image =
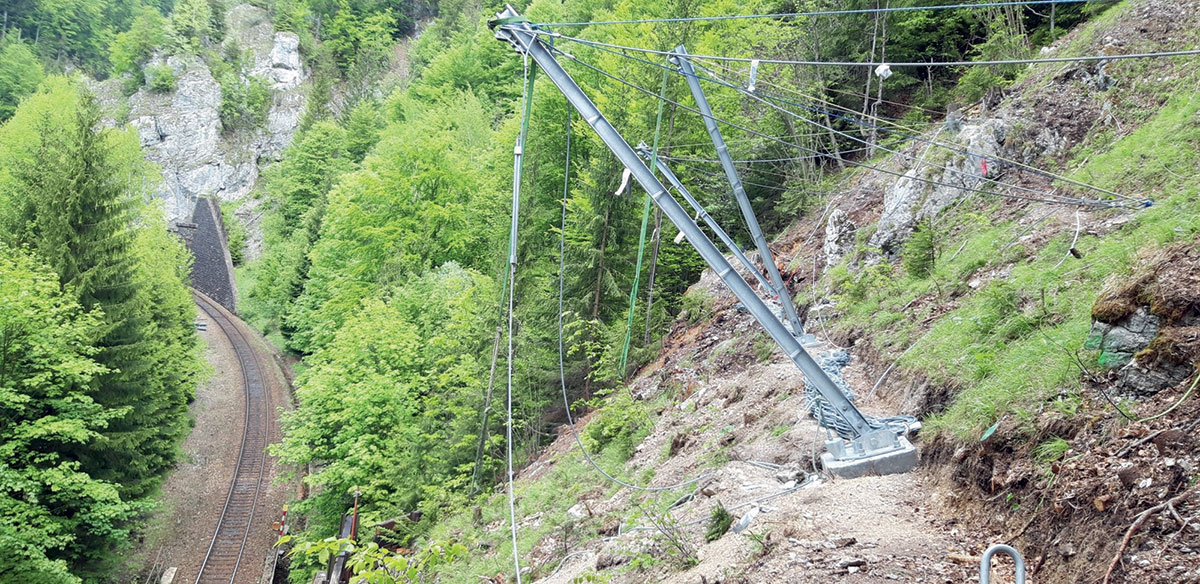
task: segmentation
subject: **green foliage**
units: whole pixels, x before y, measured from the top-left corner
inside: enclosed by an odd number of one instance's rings
[[[614,449],[623,461],[633,455],[633,450],[651,429],[653,420],[648,402],[637,400],[627,388],[622,388],[607,396],[594,419],[584,429],[582,436],[589,451],[602,452],[606,449]]]
[[[233,265],[240,266],[244,261],[248,235],[245,225],[236,214],[234,205],[223,201],[220,207],[223,225],[227,236],[227,243]]]
[[[381,138],[380,134],[385,126],[386,122],[378,105],[371,100],[364,100],[355,106],[348,115],[345,124],[346,128],[345,133],[346,151],[350,159],[355,162],[361,162]]]
[[[159,93],[169,93],[175,90],[176,86],[176,76],[174,70],[168,65],[163,64],[146,66],[145,73],[147,84],[152,91]]]
[[[415,555],[406,555],[381,547],[375,541],[359,545],[348,539],[329,538],[321,541],[300,541],[289,554],[293,556],[300,555],[315,556],[321,565],[327,565],[330,559],[344,552],[349,554],[346,565],[355,581],[367,584],[416,584],[428,581],[429,575],[441,567],[466,554],[467,548],[456,542],[437,542],[426,544]],[[289,542],[291,536],[284,536],[277,545]]]
[[[1,495],[18,500],[0,507],[12,513],[0,519],[0,531],[25,530],[19,538],[0,537],[4,547],[22,541],[20,550],[5,549],[5,556],[23,560],[6,563],[0,574],[42,573],[46,582],[77,581],[60,576],[64,565],[76,576],[89,581],[102,579],[114,566],[117,550],[127,544],[133,519],[149,508],[146,500],[174,461],[178,442],[189,427],[185,411],[200,369],[197,340],[191,325],[196,313],[186,283],[190,257],[180,242],[161,228],[161,212],[146,206],[142,186],[150,175],[135,134],[102,129],[95,103],[62,78],[52,77],[0,129],[0,233],[0,256],[17,258],[0,270],[0,289],[14,284],[22,295],[0,303],[22,312],[3,315],[4,338],[25,339],[10,347],[20,352],[0,356],[1,410],[0,441],[6,449]],[[38,342],[22,350],[21,342]]]
[[[294,462],[318,462],[323,470],[310,480],[321,494],[298,511],[312,518],[311,537],[330,535],[351,485],[370,485],[369,513],[462,504],[477,445],[483,445],[479,476],[484,492],[493,484],[504,444],[493,412],[482,416],[479,401],[486,392],[499,291],[479,295],[476,327],[456,334],[456,343],[474,348],[461,374],[464,389],[430,390],[427,334],[400,305],[417,284],[449,267],[499,280],[506,264],[513,145],[519,130],[521,61],[482,24],[492,8],[454,0],[439,3],[439,16],[410,48],[411,75],[383,101],[363,80],[377,77],[390,57],[391,42],[420,8],[376,0],[288,1],[273,6],[278,28],[300,32],[305,53],[317,73],[301,134],[282,161],[267,172],[264,254],[246,270],[253,281],[247,307],[311,367],[301,380],[301,404],[288,422],[281,453]],[[573,397],[609,396],[583,434],[588,445],[619,468],[650,424],[655,406],[636,400],[622,387],[625,373],[616,370],[636,256],[642,193],[614,197],[622,168],[580,119],[568,130],[564,101],[545,79],[537,80],[525,153],[514,309],[514,427],[518,457],[539,447],[547,409],[559,403],[560,382]],[[684,30],[670,27],[598,27],[577,32],[588,39],[643,46],[673,46],[681,41],[701,53],[748,54],[820,44],[823,58],[871,60],[862,30],[872,30],[872,15],[791,26],[759,21],[732,22]],[[894,339],[916,340],[900,308],[935,285],[983,267],[994,248],[969,240],[956,261],[929,262],[926,277],[900,278],[891,264],[835,269],[840,300],[849,305],[852,320],[897,328]],[[631,355],[652,355],[658,339],[684,310],[693,324],[713,317],[713,298],[701,290],[685,296],[705,265],[688,245],[672,243],[676,228],[664,222],[655,269],[653,309],[644,310],[649,270],[642,270]],[[987,51],[1000,52],[1011,38],[990,34],[989,22],[1005,16],[962,9],[930,17],[918,11],[889,15],[888,59],[915,61],[965,58],[977,40],[997,36]],[[746,173],[753,203],[770,230],[783,228],[793,215],[817,208],[817,198],[838,184],[825,178],[837,165],[815,160]],[[535,1],[523,10],[534,21],[683,16],[778,9],[768,2],[632,3],[602,6],[578,0]],[[658,111],[654,99],[614,88],[598,75],[572,70],[584,89],[627,136],[652,136]],[[736,93],[714,92],[710,97],[718,115],[773,135],[797,135],[803,147],[830,151],[830,139],[798,121],[745,105]],[[824,70],[776,80],[790,90],[860,109],[863,78],[858,72]],[[899,72],[885,84],[883,96],[942,108],[961,71]],[[576,55],[645,87],[658,87],[661,71],[581,46]],[[662,130],[674,156],[707,156],[708,136],[699,124],[678,123]],[[795,157],[795,151],[764,139],[730,141],[739,160]],[[465,579],[489,571],[499,553],[462,559],[441,572]],[[741,220],[737,208],[722,197],[708,197],[704,205],[725,226]],[[700,193],[726,188],[722,180],[680,167],[675,170]],[[565,226],[559,226],[566,131],[573,131]],[[1036,330],[1003,324],[990,335],[1028,337]],[[560,373],[557,347],[560,315],[565,329],[565,359]],[[441,457],[424,472],[412,447]],[[547,532],[522,530],[522,554]],[[755,356],[768,360],[774,347],[763,339],[754,344]],[[885,115],[927,122],[926,113],[898,110]],[[544,502],[540,483],[528,493],[530,507]],[[485,501],[485,521],[496,520],[501,507]],[[428,291],[421,310],[433,311],[440,299]],[[1042,27],[1040,19],[1021,12],[1026,29]],[[673,99],[687,98],[682,84],[666,89]],[[469,396],[433,403],[425,395]],[[427,429],[446,427],[446,433],[429,440]],[[560,259],[564,303],[557,301]],[[370,412],[370,421],[354,419],[350,412]],[[565,246],[560,256],[557,238],[565,227]],[[842,151],[859,147],[839,138]]]
[[[209,46],[216,40],[223,21],[223,10],[215,10],[212,0],[178,0],[171,15],[168,31],[173,44],[177,49],[188,52],[198,52],[201,48]]]
[[[0,122],[9,119],[22,99],[33,93],[44,76],[43,69],[32,50],[23,42],[17,39],[6,39],[0,42]]]
[[[122,415],[120,411],[97,404],[87,391],[95,379],[108,371],[93,359],[97,351],[90,343],[102,326],[100,315],[86,312],[60,288],[58,277],[27,251],[0,246],[0,382],[0,551],[7,559],[0,568],[0,580],[30,582],[80,582],[68,570],[85,558],[96,559],[126,544],[128,521],[141,507],[121,500],[114,484],[89,477],[70,453],[99,440],[107,422]]]
[[[778,345],[769,335],[760,335],[754,342],[753,347],[755,356],[759,362],[768,362]]]
[[[702,290],[698,290],[686,295],[682,297],[681,315],[686,313],[688,321],[693,324],[708,320],[713,315],[713,300],[710,294]]]
[[[112,73],[117,76],[128,74],[134,77],[139,85],[142,81],[141,68],[151,57],[154,51],[162,47],[166,40],[166,32],[168,28],[168,21],[156,9],[143,7],[139,10],[128,31],[116,34],[109,46],[109,59],[112,65]]]
[[[345,507],[345,494],[351,487],[361,486],[363,506],[391,513],[414,508],[430,489],[459,489],[469,483],[479,421],[476,413],[485,389],[488,356],[478,331],[485,329],[491,312],[481,300],[495,298],[495,286],[486,276],[449,264],[393,290],[391,301],[368,300],[361,303],[335,337],[307,360],[310,367],[298,380],[299,409],[285,415],[285,441],[274,450],[286,462],[299,465],[322,461],[321,471],[306,476],[307,483],[319,488],[316,495],[297,506],[298,512],[312,511],[325,523],[334,523]]]
[[[1021,31],[1015,30],[1011,22],[1001,18],[995,18],[989,24],[989,34],[986,41],[972,50],[980,60],[1028,59],[1032,52],[1026,39]],[[972,103],[980,101],[992,87],[1004,87],[1013,82],[1022,69],[1021,65],[1004,65],[1002,66],[984,66],[970,67],[960,79],[955,91],[963,102]]]
[[[495,204],[484,197],[483,178],[476,172],[478,148],[487,144],[487,119],[479,101],[465,95],[437,110],[413,103],[409,118],[376,146],[377,171],[369,159],[365,169],[345,175],[329,194],[327,211],[320,228],[320,236],[309,255],[312,264],[306,289],[289,313],[285,323],[294,330],[288,345],[301,352],[310,352],[326,343],[362,299],[378,293],[385,283],[401,281],[451,261],[469,267],[491,266],[486,236],[493,231],[489,214]]]
[[[919,224],[903,248],[901,255],[906,273],[912,277],[922,279],[929,277],[933,271],[935,264],[937,252],[936,238],[931,221],[924,221]]]
[[[711,542],[716,541],[726,534],[730,528],[733,522],[733,517],[720,502],[711,511],[707,524],[705,536],[705,542]]]
[[[1060,437],[1053,437],[1039,444],[1034,451],[1034,458],[1039,464],[1048,465],[1061,459],[1071,447],[1070,443],[1066,440]]]
[[[227,132],[261,127],[266,121],[271,102],[271,91],[264,80],[251,76],[245,76],[229,71],[217,77],[221,88],[221,102],[218,109],[223,129]]]

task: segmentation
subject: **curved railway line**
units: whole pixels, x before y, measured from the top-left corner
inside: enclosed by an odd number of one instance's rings
[[[242,371],[245,400],[245,424],[237,463],[224,506],[209,546],[195,580],[195,584],[234,584],[239,571],[258,507],[266,466],[265,449],[267,445],[270,422],[269,411],[269,396],[264,377],[264,370],[246,335],[213,301],[197,292],[194,296],[198,305],[211,321],[217,324],[230,341]]]

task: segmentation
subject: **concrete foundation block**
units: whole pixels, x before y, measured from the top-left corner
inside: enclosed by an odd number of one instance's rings
[[[840,478],[856,478],[864,476],[898,474],[907,472],[915,468],[918,462],[918,453],[915,446],[904,437],[900,437],[900,449],[869,457],[851,460],[835,460],[830,452],[823,454],[821,458],[825,470]]]

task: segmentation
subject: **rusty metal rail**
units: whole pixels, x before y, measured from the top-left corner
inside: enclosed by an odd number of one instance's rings
[[[265,452],[270,424],[268,396],[263,369],[247,337],[235,323],[208,298],[200,294],[194,294],[198,305],[229,339],[242,370],[245,399],[245,424],[236,468],[222,512],[204,560],[195,580],[195,584],[234,584],[255,517],[266,464]]]

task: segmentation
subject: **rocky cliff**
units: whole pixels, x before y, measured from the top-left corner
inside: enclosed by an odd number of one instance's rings
[[[156,55],[151,64],[168,66],[175,72],[176,86],[172,92],[158,93],[145,86],[127,99],[128,124],[139,132],[145,156],[161,168],[163,179],[153,194],[164,201],[167,218],[173,225],[189,219],[199,197],[211,196],[222,202],[238,203],[237,214],[246,222],[249,234],[247,253],[254,257],[261,244],[258,201],[248,196],[256,186],[262,167],[278,159],[290,142],[305,111],[308,73],[303,64],[297,34],[275,31],[267,11],[244,3],[231,8],[225,18],[225,34],[220,53],[226,55],[241,53],[245,57],[236,65],[243,76],[263,81],[271,92],[270,106],[262,127],[223,129],[221,119],[222,88],[203,59],[195,55]],[[121,99],[118,89],[120,79],[103,83],[98,93],[112,107]]]

